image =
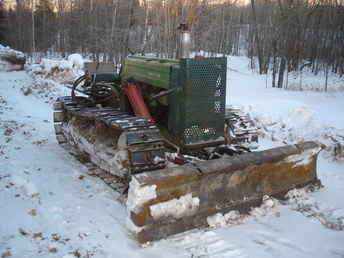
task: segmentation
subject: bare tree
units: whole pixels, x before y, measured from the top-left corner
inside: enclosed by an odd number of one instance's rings
[[[273,87],[283,87],[285,74],[291,71],[299,71],[303,63],[309,63],[314,74],[323,71],[344,74],[344,3],[337,0],[251,0],[249,5],[243,5],[237,0],[212,1],[208,0],[66,0],[32,0],[28,1],[16,0],[16,7],[5,11],[8,28],[11,32],[6,34],[6,41],[16,48],[26,52],[38,52],[53,51],[64,55],[74,52],[79,52],[98,60],[102,59],[119,62],[131,52],[137,54],[154,53],[158,56],[172,58],[176,57],[178,36],[177,30],[179,23],[186,23],[190,25],[194,41],[194,51],[203,51],[211,55],[222,54],[247,55],[251,60],[251,66],[254,70],[256,63],[260,73],[267,73],[271,69]],[[28,30],[27,21],[31,22]]]

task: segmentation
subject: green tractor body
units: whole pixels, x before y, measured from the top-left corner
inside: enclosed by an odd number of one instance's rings
[[[224,143],[224,124],[225,114],[226,84],[227,58],[188,58],[177,60],[142,57],[129,57],[125,62],[121,74],[122,80],[132,81],[162,90],[168,91],[167,102],[168,109],[167,116],[168,123],[166,127],[174,142],[184,148],[195,148],[202,146],[218,145]]]

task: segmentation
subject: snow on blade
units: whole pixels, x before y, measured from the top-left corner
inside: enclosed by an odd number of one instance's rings
[[[304,166],[310,163],[313,156],[320,152],[321,148],[322,147],[317,147],[303,152],[300,154],[298,154],[287,157],[285,161],[288,162],[295,162],[295,165],[292,167],[296,168],[294,167]]]
[[[145,203],[157,197],[156,190],[156,185],[146,186],[141,186],[139,182],[133,177],[129,185],[128,198],[126,203],[128,212],[131,212],[138,213]]]
[[[150,206],[151,215],[152,215],[154,219],[158,219],[162,217],[168,217],[170,216],[176,218],[180,218],[187,215],[191,215],[198,211],[199,205],[199,201],[200,201],[198,197],[192,197],[192,193],[190,193],[183,196],[182,196],[178,199],[172,199],[172,200],[160,203]]]

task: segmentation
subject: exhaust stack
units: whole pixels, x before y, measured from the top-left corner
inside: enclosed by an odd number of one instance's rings
[[[187,24],[182,23],[178,28],[180,32],[179,45],[178,58],[188,58],[190,57],[191,43],[191,34],[189,28]]]

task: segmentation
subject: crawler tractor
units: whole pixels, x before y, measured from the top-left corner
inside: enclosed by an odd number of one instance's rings
[[[263,196],[279,196],[294,188],[317,182],[316,169],[316,159],[320,148],[315,142],[307,142],[260,151],[255,151],[250,147],[258,142],[258,131],[250,117],[238,109],[226,107],[227,58],[190,58],[185,55],[185,47],[180,59],[165,59],[137,56],[129,56],[122,65],[120,73],[115,73],[113,67],[100,63],[91,63],[87,65],[85,75],[76,80],[72,88],[71,96],[57,98],[55,105],[54,119],[57,141],[68,149],[89,168],[89,173],[99,177],[111,187],[120,192],[125,200],[128,212],[130,229],[140,242],[151,241],[194,228],[207,226],[207,218],[217,213],[226,213],[232,210],[247,211],[252,207],[261,203]],[[184,34],[183,40],[188,39]]]

